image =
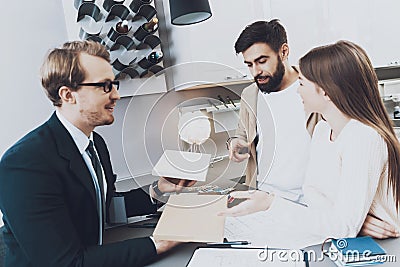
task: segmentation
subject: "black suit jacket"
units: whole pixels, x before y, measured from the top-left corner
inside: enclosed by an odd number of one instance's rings
[[[48,121],[22,138],[6,152],[0,162],[0,204],[6,229],[4,237],[9,250],[6,256],[6,266],[120,266],[138,266],[157,254],[153,243],[149,238],[133,239],[117,243],[98,246],[98,220],[95,191],[90,173],[71,136],[54,113]],[[156,211],[156,206],[152,204],[147,193],[140,188],[129,192],[125,192],[128,215],[151,213]],[[107,147],[101,136],[94,132],[94,142],[105,173],[108,188],[107,193],[107,205],[112,197],[116,192],[114,184],[116,177],[113,172]]]

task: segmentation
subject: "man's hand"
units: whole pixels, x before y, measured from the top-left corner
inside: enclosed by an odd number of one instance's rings
[[[194,186],[193,185],[197,182],[194,180],[190,180],[180,179],[165,177],[160,177],[158,183],[158,187],[160,191],[164,193],[171,192],[180,192],[186,187]]]
[[[172,241],[162,240],[153,240],[155,241],[156,251],[157,249],[157,254],[159,254],[163,253],[179,244],[183,242]]]
[[[239,204],[231,208],[228,208],[224,211],[217,214],[220,216],[233,216],[231,217],[241,216],[253,213],[260,211],[264,211],[268,209],[272,203],[274,198],[274,195],[268,193],[263,191],[256,190],[252,191],[238,191],[230,193],[230,197],[237,199],[247,199]]]
[[[250,154],[248,153],[251,144],[239,138],[236,138],[232,139],[229,145],[229,159],[235,162],[241,162],[244,160],[249,158],[250,156]],[[240,153],[245,150],[246,150],[247,148],[247,153]]]
[[[370,214],[368,214],[361,229],[359,234],[365,236],[370,236],[374,238],[380,239],[384,239],[394,237],[399,237],[400,235],[398,231],[396,231],[395,227],[392,225]]]

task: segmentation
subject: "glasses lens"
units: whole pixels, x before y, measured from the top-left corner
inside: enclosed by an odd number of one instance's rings
[[[112,89],[112,85],[111,81],[105,81],[104,84],[104,91],[107,93],[111,91]]]
[[[104,91],[107,93],[112,91],[114,85],[115,85],[117,90],[119,89],[119,81],[108,81],[104,82]]]
[[[117,91],[119,88],[119,81],[113,81],[112,84],[115,85]]]

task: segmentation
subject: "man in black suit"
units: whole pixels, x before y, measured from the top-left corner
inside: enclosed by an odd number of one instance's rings
[[[6,230],[4,236],[8,251],[6,257],[6,266],[134,266],[143,265],[145,261],[173,247],[175,242],[155,240],[149,237],[129,240],[112,244],[102,245],[105,218],[111,198],[116,195],[114,183],[116,178],[113,172],[107,147],[102,137],[93,131],[96,126],[107,125],[114,122],[113,112],[116,102],[120,97],[117,90],[119,85],[114,76],[109,61],[109,54],[103,46],[95,42],[79,41],[64,44],[62,48],[51,51],[42,67],[42,85],[56,109],[49,120],[25,136],[6,152],[0,162],[0,205]],[[182,180],[177,183],[171,183],[169,179],[161,177],[153,185],[122,193],[125,197],[127,215],[139,215],[155,212],[157,208],[157,196],[167,192],[179,191],[187,181]],[[94,143],[94,149],[88,145]]]

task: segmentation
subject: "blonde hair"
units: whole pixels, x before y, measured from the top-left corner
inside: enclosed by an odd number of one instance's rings
[[[100,57],[104,59],[108,62],[110,62],[110,55],[106,48],[99,43],[92,41],[75,41],[66,43],[60,48],[56,48],[49,52],[41,68],[41,83],[48,97],[52,102],[54,106],[61,106],[61,100],[58,94],[60,87],[65,86],[77,91],[78,86],[85,78],[85,72],[80,63],[79,56],[81,53],[85,53],[94,56]]]

